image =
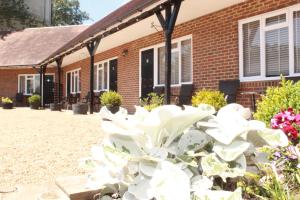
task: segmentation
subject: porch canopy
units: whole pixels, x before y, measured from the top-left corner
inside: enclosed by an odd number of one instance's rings
[[[41,63],[41,65],[47,65],[54,62],[57,58],[64,57],[64,62],[62,67],[83,59],[90,58],[91,59],[90,76],[90,99],[93,99],[93,77],[94,55],[96,54],[127,43],[160,31],[165,31],[165,36],[166,44],[171,43],[172,34],[169,34],[169,39],[166,35],[166,31],[164,26],[164,22],[168,22],[168,17],[175,22],[171,28],[171,30],[174,26],[217,11],[242,2],[245,0],[208,0],[210,1],[202,0],[133,0],[118,9],[94,24],[80,34],[55,52]],[[166,68],[169,68],[171,57],[170,48],[168,51],[168,45],[166,45]],[[166,89],[170,88],[170,82],[166,77]],[[179,13],[176,13],[176,8],[175,4],[177,4],[178,9]],[[182,5],[178,7],[178,2]],[[91,110],[93,105],[91,101]]]

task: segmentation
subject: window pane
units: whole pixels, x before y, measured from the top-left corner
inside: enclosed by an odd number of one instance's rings
[[[158,49],[158,84],[165,84],[165,47],[162,47]]]
[[[98,71],[96,64],[94,67],[94,90],[98,90],[97,85],[97,69]]]
[[[74,75],[75,75],[73,71],[71,74],[71,92],[74,93],[75,93],[75,85],[74,84],[75,80]]]
[[[261,61],[260,54],[260,22],[258,21],[257,21],[249,23],[243,25],[243,65],[244,77],[259,76],[260,74],[260,65]]]
[[[286,14],[282,14],[277,16],[271,17],[266,19],[266,26],[268,26],[282,23],[286,22]]]
[[[289,39],[288,28],[284,28],[273,30],[266,32],[266,68],[267,76],[280,76],[281,74],[286,75],[290,74],[289,73]]]
[[[34,92],[39,94],[40,92],[40,75],[36,75],[35,78],[35,91]]]
[[[295,69],[295,73],[300,73],[300,11],[296,11],[298,12],[294,12],[293,16],[294,20],[294,51]]]
[[[104,63],[104,85],[103,89],[108,89],[108,79],[107,75],[108,69],[108,63],[106,63],[108,62]]]
[[[27,83],[26,93],[29,94],[33,94],[33,77],[32,76],[28,76],[26,81]]]
[[[75,85],[74,92],[77,93],[78,93],[78,83],[79,85],[78,78],[79,76],[77,71],[76,70],[74,77],[74,87]]]
[[[99,74],[98,79],[98,89],[101,90],[103,89],[102,80],[103,82],[103,68],[101,68],[103,67],[99,68],[98,73]]]
[[[81,90],[81,70],[78,71],[79,74],[79,78],[78,83],[79,81],[78,86],[78,92],[82,91]]]
[[[179,84],[179,52],[173,52],[172,54],[172,58],[171,73],[171,84]]]
[[[182,55],[181,56],[182,61],[181,76],[182,82],[191,82],[192,80],[192,73],[191,52],[191,41],[190,39],[188,40],[182,41],[181,46],[181,51]]]
[[[19,79],[19,93],[23,93],[24,95],[25,91],[25,76],[20,76]]]

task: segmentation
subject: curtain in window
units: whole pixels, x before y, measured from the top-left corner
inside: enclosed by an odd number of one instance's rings
[[[20,76],[19,79],[19,93],[23,93],[24,95],[25,91],[25,76]]]
[[[97,84],[98,86],[97,81],[97,74],[98,66],[96,65],[94,65],[94,90],[98,90]]]
[[[294,61],[295,73],[300,73],[300,11],[298,11],[293,13],[294,32]]]
[[[272,76],[289,75],[289,37],[288,28],[286,27],[269,31],[266,32],[266,75],[268,76]]]
[[[104,64],[104,73],[103,71],[104,75],[104,84],[103,89],[106,90],[108,89],[108,79],[107,75],[108,71],[108,62],[107,62],[105,63]]]
[[[192,65],[191,60],[192,62],[191,55],[191,39],[180,42],[182,43],[181,44],[181,58],[182,62],[181,75],[182,82],[192,82],[192,75],[191,70]]]
[[[98,76],[98,90],[102,90],[103,88],[103,83],[102,85],[103,81],[103,69],[102,64],[99,65]]]
[[[260,70],[260,65],[261,61],[260,54],[260,22],[258,21],[254,21],[254,22],[243,24],[243,67],[244,77],[257,76],[261,75]]]
[[[39,95],[40,91],[40,75],[36,75],[34,79],[35,85],[35,90],[34,88],[35,93],[38,93]]]
[[[158,84],[164,84],[165,82],[165,47],[162,47],[158,48]]]

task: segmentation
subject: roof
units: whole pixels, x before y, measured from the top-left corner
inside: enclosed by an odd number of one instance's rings
[[[86,25],[76,25],[74,26],[61,26],[53,27],[31,28],[9,34],[4,39],[0,39],[0,66],[4,67],[11,66],[31,66],[38,65],[50,56],[54,52],[69,42],[80,33],[89,27]]]
[[[84,31],[56,51],[48,58],[50,59],[61,53],[66,51],[70,49],[76,45],[81,43],[91,37],[103,31],[112,26],[121,22],[125,19],[135,14],[143,11],[143,9],[160,1],[161,0],[131,0],[126,4],[122,6],[113,12],[97,22],[92,25]]]

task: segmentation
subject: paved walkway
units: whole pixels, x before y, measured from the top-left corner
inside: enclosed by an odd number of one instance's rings
[[[28,108],[19,108],[11,110],[4,110],[0,107],[0,188],[12,188],[16,186],[32,184],[53,184],[55,179],[60,176],[68,176],[81,175],[85,173],[82,169],[79,169],[78,164],[80,158],[89,156],[90,152],[91,146],[99,142],[101,137],[99,116],[95,115],[76,116],[69,112],[52,112],[48,110],[31,110]]]

